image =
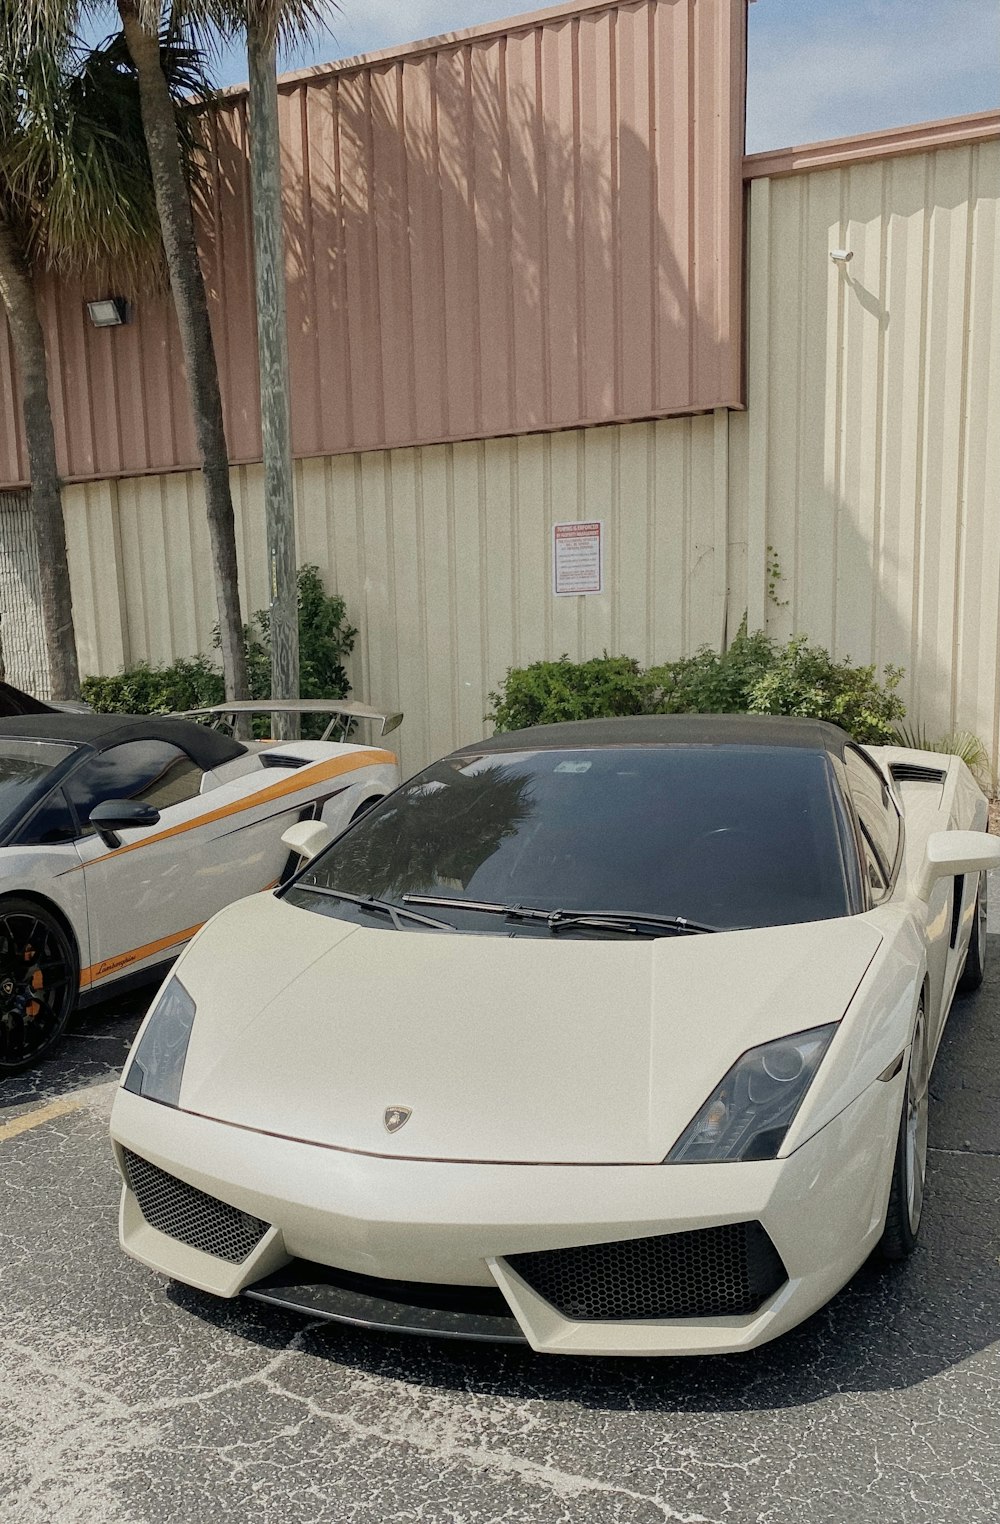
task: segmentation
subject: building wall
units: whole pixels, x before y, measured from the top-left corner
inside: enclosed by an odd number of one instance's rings
[[[43,699],[50,697],[48,663],[40,615],[40,580],[38,550],[30,492],[0,492],[0,655],[0,678]]]
[[[907,669],[902,691],[911,712],[938,734],[957,727],[977,732],[998,758],[1000,713],[998,622],[1000,609],[1000,154],[998,138],[933,151],[853,162],[849,154],[827,169],[750,181],[748,414],[732,421],[739,486],[731,498],[736,513],[745,502],[750,620],[783,634],[798,629],[859,661],[893,662]],[[788,605],[778,610],[766,597],[767,545],[773,545],[785,575],[778,594]],[[854,250],[848,266],[833,265],[829,249]]]
[[[580,0],[531,15],[282,79],[279,87],[293,448],[299,457],[500,435],[741,405],[742,164],[745,60],[745,0]],[[199,460],[172,307],[167,294],[138,296],[131,324],[97,332],[87,322],[83,300],[106,292],[50,276],[39,285],[49,355],[60,470],[68,480],[190,467]],[[245,96],[231,93],[203,114],[208,174],[199,225],[232,461],[261,458]],[[23,483],[27,466],[9,338],[0,317],[0,486]]]
[[[400,742],[408,769],[481,732],[490,691],[509,665],[545,656],[631,652],[644,661],[669,659],[731,636],[743,615],[779,636],[799,631],[856,660],[903,665],[909,715],[939,732],[958,726],[976,730],[998,756],[1000,714],[1000,142],[995,139],[749,182],[748,410],[537,435],[302,460],[296,467],[299,560],[317,562],[361,629],[352,678],[361,697],[406,711]],[[178,473],[70,488],[67,511],[82,661],[89,671],[208,649],[215,609],[198,476]],[[609,533],[606,595],[558,600],[551,593],[551,523],[600,517]],[[235,470],[245,610],[265,604],[261,469]],[[771,546],[781,569],[774,599],[767,594]],[[828,259],[837,247],[855,251],[846,270]]]
[[[296,468],[298,560],[320,565],[328,587],[341,593],[360,635],[350,672],[357,695],[407,714],[398,738],[405,767],[413,768],[482,731],[490,692],[510,665],[565,652],[576,658],[611,649],[635,652],[642,660],[722,639],[726,611],[725,546],[727,412],[711,416],[301,461]],[[67,520],[81,662],[86,671],[112,671],[131,660],[163,661],[209,648],[216,609],[199,479],[191,472],[67,489]],[[550,523],[602,517],[607,535],[607,594],[585,598],[552,596]],[[245,466],[233,471],[244,613],[265,606],[263,469]]]

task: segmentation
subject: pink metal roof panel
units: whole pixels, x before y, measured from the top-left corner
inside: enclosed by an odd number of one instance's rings
[[[294,450],[301,456],[500,435],[741,405],[740,316],[745,0],[589,0],[407,48],[284,78],[280,94]],[[104,293],[47,278],[40,283],[50,353],[61,468],[71,478],[175,469],[196,465],[194,436],[172,311],[167,297],[138,297],[132,326],[97,332],[86,323],[83,298]],[[232,459],[260,458],[245,95],[235,91],[204,115],[212,170],[200,216],[200,245],[209,289]],[[5,347],[0,347],[0,479],[23,481],[26,463]]]

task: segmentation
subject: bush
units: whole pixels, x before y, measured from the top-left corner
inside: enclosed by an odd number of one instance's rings
[[[222,674],[206,656],[177,659],[171,666],[155,666],[140,662],[116,675],[88,677],[82,683],[82,696],[96,711],[134,714],[175,712],[222,702],[225,696]]]
[[[812,646],[800,635],[779,646],[761,631],[749,635],[743,626],[727,651],[719,653],[705,646],[689,658],[643,670],[633,658],[607,656],[575,664],[566,657],[509,670],[500,690],[490,695],[492,720],[498,731],[561,720],[647,713],[767,713],[819,718],[839,724],[858,741],[872,743],[892,742],[895,723],[904,715],[904,707],[896,692],[903,671],[888,665],[880,682],[875,666],[853,666],[849,659],[838,662],[822,647]]]
[[[882,745],[894,741],[894,724],[902,718],[906,710],[895,691],[902,677],[902,669],[887,665],[882,683],[877,678],[875,665],[853,666],[848,659],[837,663],[824,648],[809,646],[803,637],[795,637],[776,652],[774,664],[755,678],[748,691],[748,712],[792,715],[821,718],[842,726],[856,741]]]
[[[81,696],[98,711],[129,713],[174,712],[221,703],[225,700],[223,674],[208,656],[200,655],[157,667],[141,661],[114,676],[98,676],[84,679]],[[298,571],[298,597],[300,653],[300,698],[343,698],[352,690],[343,661],[352,651],[358,631],[348,623],[343,597],[325,593],[318,567],[309,564]],[[269,612],[263,609],[254,614],[252,624],[244,627],[251,697],[258,700],[270,696]],[[302,717],[302,736],[320,735],[328,722],[327,716]],[[254,725],[264,735],[270,726],[266,716]],[[217,626],[212,641],[216,651],[220,644]]]
[[[612,657],[605,655],[580,663],[573,662],[565,655],[557,660],[536,662],[525,668],[509,670],[501,690],[488,695],[494,710],[489,716],[498,731],[514,730],[533,725],[613,715],[627,715],[645,712],[649,685],[640,670],[638,662],[628,657]]]
[[[745,712],[749,706],[749,696],[755,685],[771,668],[775,659],[775,646],[765,633],[759,631],[750,636],[742,625],[730,647],[721,654],[706,645],[688,658],[649,669],[645,677],[651,688],[651,712],[702,713]]]

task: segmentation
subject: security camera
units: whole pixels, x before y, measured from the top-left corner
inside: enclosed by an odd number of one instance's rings
[[[845,264],[851,261],[853,257],[853,251],[844,249],[837,249],[830,251],[830,259],[836,263]]]

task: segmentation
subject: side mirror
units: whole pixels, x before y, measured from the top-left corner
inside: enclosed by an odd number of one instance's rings
[[[289,850],[305,860],[310,861],[323,851],[333,838],[330,828],[321,821],[299,821],[288,828],[281,837],[282,842]]]
[[[937,831],[928,836],[924,862],[915,887],[918,897],[927,901],[937,880],[959,874],[972,874],[1000,867],[1000,838],[978,831]]]
[[[89,820],[108,847],[113,849],[122,845],[117,832],[123,829],[154,826],[160,821],[160,812],[155,808],[140,801],[123,799],[112,799],[101,802],[91,811]]]

